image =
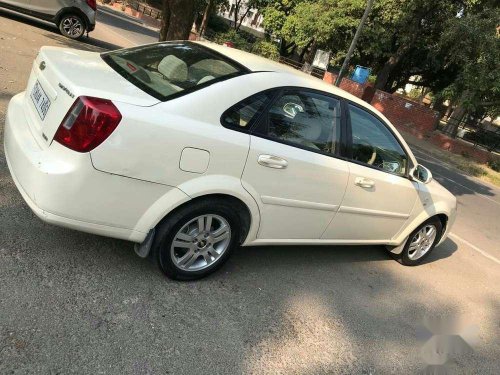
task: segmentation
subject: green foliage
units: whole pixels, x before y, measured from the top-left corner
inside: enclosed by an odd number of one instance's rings
[[[213,16],[209,18],[208,23],[208,28],[214,32],[217,33],[224,33],[229,31],[230,30],[230,26],[229,25],[225,20],[218,16]]]
[[[491,160],[487,163],[490,168],[497,172],[500,172],[500,160]]]
[[[233,29],[229,30],[230,31],[215,34],[214,38],[214,42],[221,44],[228,42],[232,42],[235,48],[240,49],[246,51],[251,51],[253,45],[247,41],[241,34]]]
[[[445,61],[448,65],[458,67],[456,78],[452,83],[443,90],[442,95],[450,99],[460,99],[460,104],[469,111],[484,110],[493,117],[500,114],[500,40],[497,29],[498,23],[498,14],[499,6],[493,8],[483,7],[476,13],[475,8],[469,9],[461,16],[448,20],[445,31],[442,35],[438,48],[447,52]]]
[[[274,43],[267,41],[262,40],[257,42],[252,46],[251,52],[270,59],[275,61],[279,60],[280,55],[278,47]]]

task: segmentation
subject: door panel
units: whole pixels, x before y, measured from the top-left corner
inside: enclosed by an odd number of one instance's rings
[[[275,98],[253,131],[248,158],[242,178],[242,183],[254,196],[261,208],[261,223],[258,235],[258,239],[319,239],[340,206],[346,188],[348,177],[347,162],[333,157],[338,151],[340,136],[340,100],[312,91],[298,88],[282,90]]]
[[[315,153],[255,136],[251,136],[251,142],[250,151],[242,179],[243,186],[252,194],[262,208],[261,221],[258,238],[263,239],[319,239],[321,235],[335,214],[339,207],[347,185],[348,173],[347,162],[328,156]],[[260,155],[273,155],[287,161],[287,167],[281,169],[263,166],[258,162]]]
[[[382,121],[367,111],[359,107],[349,104],[348,133],[351,143],[348,148],[348,157],[353,161],[348,163],[350,174],[345,196],[338,213],[325,232],[322,238],[333,239],[375,241],[388,240],[394,237],[407,220],[417,198],[416,184],[405,177],[409,162],[408,157],[392,133]]]
[[[66,0],[30,0],[30,8],[32,11],[40,13],[51,16],[55,16],[63,7],[74,5],[75,2],[70,1]]]
[[[339,211],[326,230],[322,238],[329,239],[362,240],[386,240],[392,238],[399,230],[407,220],[417,198],[416,184],[408,179],[354,163],[349,163],[350,176],[345,196]],[[358,183],[360,178],[373,182],[372,188]]]
[[[32,1],[30,0],[1,0],[2,3],[4,3],[4,6],[9,9],[26,11],[27,5]],[[21,8],[23,9],[16,9],[17,7]]]

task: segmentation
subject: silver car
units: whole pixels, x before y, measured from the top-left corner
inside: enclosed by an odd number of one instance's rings
[[[89,32],[94,30],[97,9],[96,0],[0,0],[0,8],[5,8],[47,21],[55,23],[59,27],[60,31],[63,35],[73,39],[77,39],[83,36],[85,32]]]

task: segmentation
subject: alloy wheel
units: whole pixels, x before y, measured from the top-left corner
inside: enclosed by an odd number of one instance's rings
[[[197,217],[191,220],[183,226],[175,235],[171,245],[170,254],[175,265],[179,268],[185,271],[197,271],[205,269],[215,263],[224,253],[228,249],[231,239],[231,229],[227,220],[218,215],[210,214],[205,214]]]
[[[408,250],[408,258],[411,260],[417,260],[423,257],[432,247],[437,234],[437,230],[435,226],[431,224],[427,224],[420,229],[412,238]]]
[[[82,35],[84,30],[83,26],[80,19],[74,16],[69,16],[64,19],[62,23],[62,27],[65,33],[69,36],[74,38]]]

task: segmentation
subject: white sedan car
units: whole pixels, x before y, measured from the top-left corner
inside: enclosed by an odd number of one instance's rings
[[[405,265],[417,265],[445,238],[455,219],[456,201],[454,196],[432,179],[430,171],[418,163],[404,140],[384,116],[368,104],[328,84],[282,65],[232,48],[198,42],[174,42],[153,44],[101,54],[43,46],[34,62],[26,91],[14,96],[9,104],[4,133],[5,155],[15,184],[31,209],[46,222],[96,234],[134,241],[140,257],[152,256],[168,277],[185,280],[202,277],[219,268],[238,245],[384,245]]]

